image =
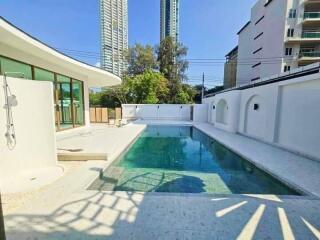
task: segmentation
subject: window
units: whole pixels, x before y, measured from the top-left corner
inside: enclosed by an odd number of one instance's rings
[[[54,82],[54,73],[51,72],[40,68],[36,68],[35,66],[34,71],[34,80],[46,81],[50,81]]]
[[[256,25],[264,19],[264,16],[261,17],[261,18],[256,21],[255,25]]]
[[[296,18],[296,9],[290,9],[289,12],[289,18]]]
[[[285,65],[284,68],[284,72],[290,71],[291,70],[291,66]]]
[[[289,28],[287,32],[287,37],[293,37],[294,35],[294,29],[290,28]]]
[[[260,77],[255,77],[257,78],[252,78],[251,81],[256,81],[260,79]]]
[[[19,62],[5,57],[0,56],[0,72],[3,76],[6,73],[8,73],[8,75],[13,77],[17,77],[21,78],[22,76],[18,76],[20,75],[23,75],[23,79],[24,78],[28,79],[32,79],[32,69],[30,65]]]
[[[293,51],[293,48],[286,48],[285,53],[286,56],[291,56]]]
[[[252,66],[252,68],[255,68],[261,65],[261,62],[258,63]]]
[[[253,54],[255,54],[261,51],[263,48],[262,47],[258,49],[253,52]]]
[[[259,34],[255,37],[254,36],[254,40],[255,40],[262,36],[263,34],[263,32],[262,32]]]

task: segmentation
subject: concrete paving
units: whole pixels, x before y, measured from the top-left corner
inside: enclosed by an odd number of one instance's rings
[[[7,194],[11,194],[31,191],[31,190],[43,187],[44,186],[50,184],[61,177],[64,173],[63,167],[59,166],[48,166],[48,167],[28,169],[20,172],[16,176],[4,179],[1,179],[0,186],[1,192]]]
[[[284,182],[295,188],[308,194],[320,197],[320,161],[312,160],[267,144],[255,140],[247,137],[226,132],[213,127],[213,125],[205,123],[195,123],[194,126],[241,156],[253,163],[257,166]]]
[[[143,124],[130,124],[120,128],[116,127],[111,127],[105,124],[98,124],[86,128],[76,129],[73,131],[63,132],[57,133],[57,140],[58,156],[59,160],[111,160],[118,156],[144,129],[147,126]]]
[[[64,199],[50,200],[44,197],[43,202],[38,202],[12,215],[6,216],[5,221],[8,240],[40,239],[57,239],[62,240],[85,239],[167,239],[247,239],[320,239],[320,220],[319,216],[320,208],[320,200],[309,198],[265,196],[215,195],[161,194],[152,194],[117,192],[82,191],[75,193]]]
[[[110,192],[86,190],[91,183],[97,178],[101,170],[109,166],[118,154],[122,152],[146,126],[137,124],[119,128],[110,129],[98,130],[90,137],[79,135],[65,135],[58,140],[58,146],[65,148],[78,148],[83,147],[88,152],[93,150],[100,153],[110,154],[110,161],[87,161],[65,174],[62,178],[38,192],[38,194],[14,211],[5,214],[5,223],[8,240],[43,239],[71,239],[174,239],[295,239],[320,239],[320,198],[310,196],[294,197],[285,196],[243,195],[178,194]],[[296,184],[317,195],[317,186],[319,179],[318,163],[256,141],[240,136],[219,131],[208,124],[195,124],[196,127],[222,142],[236,151],[241,151],[243,155],[252,161],[256,158],[256,164],[264,167],[284,179],[288,179]],[[303,179],[310,177],[314,182],[313,188],[310,181]],[[290,174],[285,174],[284,167]],[[313,175],[318,172],[318,179]],[[296,163],[299,167],[293,167]]]

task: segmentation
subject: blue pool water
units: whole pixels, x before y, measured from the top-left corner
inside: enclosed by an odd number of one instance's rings
[[[231,194],[266,194],[289,195],[299,195],[299,194],[271,176],[267,174],[200,131],[193,127],[181,126],[148,126],[142,134],[131,147],[100,176],[90,187],[89,189],[113,191],[169,192],[184,193],[208,193]]]

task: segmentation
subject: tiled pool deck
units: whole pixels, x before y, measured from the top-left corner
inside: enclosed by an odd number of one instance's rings
[[[85,190],[98,175],[100,170],[108,166],[113,161],[86,161],[55,182],[40,191],[22,206],[5,214],[5,221],[8,239],[72,239],[198,239],[320,239],[320,198],[307,196],[299,197],[294,197],[227,195],[140,193],[91,191]],[[196,127],[224,143],[237,152],[242,151],[256,160],[258,164],[291,183],[302,187],[315,195],[320,196],[319,171],[320,163],[312,161],[290,153],[241,136],[226,133],[215,129],[210,124],[196,124]],[[80,135],[68,136],[69,139],[79,145],[68,145],[67,137],[63,139],[64,144],[60,147],[87,147],[80,139],[89,142],[91,147],[87,151],[94,149],[97,153],[102,149],[114,158],[122,150],[141,132],[141,126],[132,125],[117,129],[105,129],[98,134],[90,135],[90,140]],[[295,177],[289,177],[293,172]]]

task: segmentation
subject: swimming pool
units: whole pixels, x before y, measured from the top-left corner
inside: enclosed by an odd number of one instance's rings
[[[295,191],[255,166],[194,127],[186,126],[148,126],[146,129],[130,148],[124,153],[97,179],[92,184],[88,189],[106,191],[128,191],[151,192],[199,193],[236,194],[265,194],[288,195],[301,195]]]

